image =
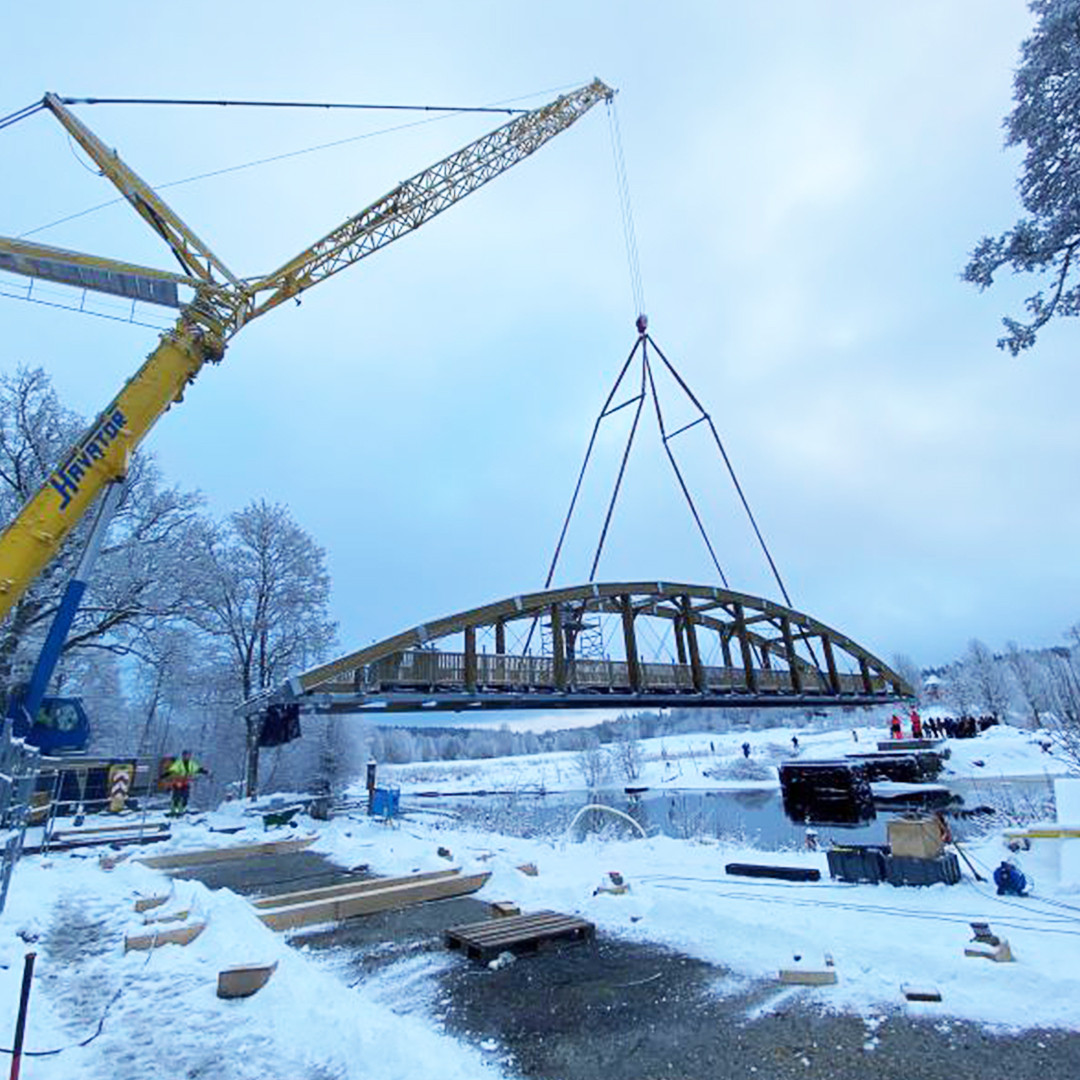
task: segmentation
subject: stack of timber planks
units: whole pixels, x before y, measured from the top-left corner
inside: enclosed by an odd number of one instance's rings
[[[287,930],[400,908],[432,900],[466,895],[480,889],[490,877],[490,872],[463,876],[457,868],[394,878],[375,878],[262,898],[254,901],[259,916],[266,925],[275,930]]]
[[[174,852],[166,855],[142,857],[136,860],[144,865],[166,871],[227,861],[242,860],[253,856],[289,853],[302,850],[315,842],[317,835],[305,837],[200,850]]]

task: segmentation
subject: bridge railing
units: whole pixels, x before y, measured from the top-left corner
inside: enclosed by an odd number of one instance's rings
[[[366,693],[394,690],[464,690],[467,682],[466,654],[431,650],[411,650],[387,656],[365,668],[360,684]],[[482,653],[475,656],[475,686],[478,690],[553,691],[557,689],[556,668],[553,657]],[[566,689],[632,692],[630,664],[616,660],[575,659],[564,662]],[[694,692],[693,670],[689,664],[642,662],[638,664],[640,691]],[[730,692],[747,689],[747,675],[743,668],[705,666],[702,670],[707,691]],[[796,688],[790,671],[783,669],[759,669],[752,672],[756,690],[762,693],[792,693]],[[805,669],[800,672],[801,692],[828,693],[828,680],[817,670]],[[860,675],[839,674],[840,694],[863,695],[867,690]],[[885,693],[884,679],[874,677],[871,684],[872,693]]]

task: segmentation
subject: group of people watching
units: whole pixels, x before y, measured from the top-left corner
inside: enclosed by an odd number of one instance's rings
[[[966,715],[957,718],[953,716],[921,718],[914,707],[909,714],[911,738],[920,739],[928,736],[935,738],[973,738],[986,729],[998,723],[997,719],[992,716],[983,716],[977,717]],[[890,724],[890,732],[893,739],[904,739],[903,721],[898,714],[893,714]]]
[[[982,732],[999,723],[996,717],[989,715],[982,715],[978,717],[967,715],[956,718],[948,717],[945,721],[946,735],[951,738],[973,738]]]

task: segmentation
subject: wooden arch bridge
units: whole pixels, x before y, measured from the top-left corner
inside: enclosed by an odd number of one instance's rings
[[[356,713],[390,711],[698,707],[814,707],[887,703],[913,696],[913,689],[890,667],[845,636],[805,614],[764,599],[719,587],[659,582],[585,584],[520,595],[423,624],[305,672],[276,691],[248,701],[243,709],[251,720],[281,715],[281,711]]]

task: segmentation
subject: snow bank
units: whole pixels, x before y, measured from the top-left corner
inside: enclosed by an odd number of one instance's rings
[[[284,937],[264,927],[247,901],[227,890],[210,891],[195,881],[177,881],[128,860],[106,873],[95,858],[60,856],[25,858],[17,868],[8,907],[0,922],[0,1028],[14,1032],[24,952],[36,949],[37,958],[25,1047],[32,1052],[67,1047],[61,1054],[27,1059],[23,1075],[44,1078],[214,1075],[223,1078],[281,1078],[315,1074],[400,1080],[426,1074],[460,1080],[501,1075],[489,1055],[440,1034],[421,1016],[399,1016],[362,986],[348,987],[328,969],[287,946]],[[170,892],[172,898],[155,915],[190,909],[189,921],[206,921],[206,930],[188,946],[166,945],[152,951],[124,951],[124,935],[148,932],[132,903],[137,897]],[[230,965],[275,962],[279,967],[264,989],[249,999],[226,1001],[216,997],[217,973]],[[185,847],[204,846],[225,839],[204,827],[180,828]],[[102,1016],[106,1017],[100,1036],[82,1048],[76,1044],[93,1035]]]
[[[172,840],[145,850],[150,854],[314,833],[314,847],[345,867],[366,863],[377,873],[393,876],[454,866],[492,872],[480,899],[515,901],[523,910],[549,908],[590,918],[602,933],[670,947],[718,966],[718,994],[755,980],[775,980],[780,967],[834,960],[839,982],[796,993],[832,1008],[869,1013],[892,1007],[1015,1028],[1023,1024],[1080,1029],[1080,887],[1059,880],[1057,841],[1035,841],[1031,850],[1010,854],[1000,834],[966,849],[984,877],[1008,854],[1035,883],[1035,896],[1000,899],[986,882],[904,889],[830,882],[824,852],[761,852],[733,844],[657,837],[619,840],[508,837],[439,821],[378,822],[359,813],[322,824],[303,817],[296,832],[267,834],[242,804],[228,804],[199,822],[178,825]],[[68,1049],[24,1064],[24,1074],[48,1080],[78,1076],[208,1075],[265,1080],[316,1074],[384,1080],[427,1075],[453,1080],[501,1076],[501,1063],[491,1050],[466,1044],[440,1032],[436,1007],[425,991],[442,965],[465,962],[456,956],[411,958],[357,985],[333,957],[292,949],[257,919],[247,901],[229,892],[169,878],[129,858],[108,872],[86,851],[25,858],[17,868],[0,926],[0,1029],[13,1033],[24,953],[38,952],[26,1044],[29,1050]],[[643,782],[663,784],[665,775],[682,769],[681,784],[719,762],[742,759],[741,742],[751,742],[751,756],[771,760],[787,753],[790,733],[772,731],[664,739],[650,749]],[[1061,768],[1022,732],[1002,728],[965,745],[953,742],[953,768],[1004,776]],[[132,908],[136,897],[172,891],[158,914],[189,910],[189,920],[206,921],[206,930],[190,945],[123,953],[124,935],[146,929]],[[572,754],[559,760],[518,759],[461,765],[449,779],[489,790],[572,773]],[[217,972],[228,965],[275,962],[279,967],[265,988],[248,1000],[224,1001],[216,997]],[[723,867],[738,860],[820,868],[822,881],[802,883],[728,876]],[[1003,965],[964,956],[973,921],[985,921],[1010,943],[1017,962]],[[849,731],[797,732],[802,754],[834,756],[856,740]],[[907,982],[938,987],[942,1003],[906,1004],[900,988]],[[401,783],[430,784],[433,771],[383,769]],[[616,870],[631,887],[621,896],[597,890]],[[858,744],[871,746],[878,731],[862,729]],[[535,877],[518,868],[532,863]]]

